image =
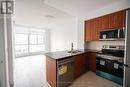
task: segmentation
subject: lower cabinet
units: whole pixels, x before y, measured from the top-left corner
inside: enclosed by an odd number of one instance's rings
[[[57,81],[56,77],[57,77],[56,73],[57,75],[56,70],[56,60],[52,59],[53,58],[46,57],[46,77],[47,81],[51,87],[57,87],[57,83],[56,85]]]
[[[86,56],[86,54],[82,54],[74,56],[74,78],[76,78],[80,76],[88,70],[89,61],[88,60]]]
[[[85,53],[73,56],[74,58],[74,79],[78,78],[80,76],[86,72],[90,70],[91,71],[95,72],[96,70],[96,53],[92,52],[89,52]],[[57,68],[56,65],[57,67],[56,63],[57,64],[56,60],[52,58],[46,57],[46,77],[47,81],[50,85],[52,87],[57,87]]]
[[[88,66],[90,71],[96,72],[96,53],[94,52],[89,52],[88,54],[87,52],[87,57],[89,60],[89,66]]]
[[[82,54],[74,56],[74,77],[75,79],[80,76],[84,73],[90,70],[91,71],[96,72],[96,53],[92,52],[89,52],[85,54]]]

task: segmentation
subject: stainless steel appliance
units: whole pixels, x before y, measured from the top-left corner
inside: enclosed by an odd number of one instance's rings
[[[124,83],[123,87],[130,87],[130,11],[129,9],[126,13],[126,20],[127,18],[126,23],[126,39],[125,42],[126,40],[125,47],[125,53],[124,66]]]
[[[104,45],[101,51],[102,52],[98,52],[96,58],[96,73],[97,75],[105,78],[117,83],[121,85],[123,85],[123,64],[124,60],[123,62],[124,58],[124,46],[118,46],[108,45]]]
[[[72,83],[73,81],[73,69],[74,65],[73,67],[74,61],[72,57],[71,58],[59,59],[57,63],[57,68],[58,66],[57,73],[57,87],[66,87]]]
[[[123,28],[121,29],[116,29],[108,30],[100,31],[100,40],[124,40],[125,36],[125,29]]]

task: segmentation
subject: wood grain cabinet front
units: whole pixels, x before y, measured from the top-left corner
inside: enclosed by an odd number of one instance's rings
[[[110,14],[96,18],[88,20],[86,20],[84,26],[85,24],[85,33],[84,31],[85,35],[85,41],[95,41],[99,40],[99,32],[103,30],[118,29],[116,28],[120,29],[125,27],[126,15],[126,10],[121,10],[123,11],[120,11]]]
[[[46,77],[47,81],[51,87],[57,87],[57,83],[56,85],[57,82],[57,78],[56,80],[57,77],[56,68],[56,60],[48,57],[46,57]]]
[[[96,53],[95,52],[91,52],[87,54],[89,59],[89,70],[95,72],[96,72]]]
[[[92,24],[91,20],[87,20],[89,21],[85,21],[85,38],[87,41],[91,41],[92,39]]]
[[[109,15],[109,22],[110,20],[109,27],[110,29],[115,28],[121,28],[125,27],[126,15],[126,11],[124,10],[122,11],[120,11]]]
[[[109,29],[109,23],[110,23],[109,19],[109,15],[106,15],[101,17],[101,23],[100,21],[101,25],[101,29],[99,30],[105,30]]]
[[[86,72],[90,70],[91,71],[95,72],[96,70],[96,53],[94,52],[88,52],[86,53],[80,54],[73,56],[74,62],[73,68],[74,72],[73,75],[75,80],[77,78]],[[54,59],[47,56],[46,57],[46,77],[47,81],[51,87],[58,87],[57,72],[57,66],[56,68],[57,64],[57,60]]]
[[[81,75],[86,72],[86,65],[87,67],[85,56],[84,54],[82,54],[74,56],[74,77],[75,79]]]
[[[84,73],[90,70],[91,71],[96,72],[96,53],[94,52],[87,52],[87,53],[74,56],[74,77],[75,79],[82,75]]]
[[[87,41],[91,41],[98,40],[99,37],[97,36],[99,35],[98,32],[99,26],[98,28],[99,23],[97,22],[100,20],[96,19],[93,19],[95,20],[89,20],[85,22],[85,38]]]

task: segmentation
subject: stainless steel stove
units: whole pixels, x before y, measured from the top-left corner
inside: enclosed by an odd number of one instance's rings
[[[101,51],[97,53],[96,60],[96,73],[97,75],[112,81],[122,85],[123,83],[123,71],[124,55],[124,46],[116,45],[105,45],[103,46]]]

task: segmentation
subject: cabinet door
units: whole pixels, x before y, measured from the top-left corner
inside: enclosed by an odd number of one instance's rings
[[[89,57],[89,70],[94,71],[92,72],[96,72],[96,53],[88,53]]]
[[[85,22],[85,40],[87,41],[91,41],[96,40],[97,37],[95,36],[96,34],[97,33],[94,25],[95,25],[95,20],[93,19],[94,20],[89,20]]]
[[[86,21],[85,22],[85,40],[87,41],[91,41],[92,37],[91,29],[91,25],[92,25],[90,20]]]
[[[95,24],[95,22],[96,24],[95,19],[93,19],[90,21],[91,25],[91,30],[90,28],[91,36],[91,41],[95,41],[96,39],[96,30],[95,26],[96,28]]]
[[[99,40],[99,32],[103,30],[107,30],[117,28],[121,28],[125,27],[126,13],[125,9],[124,11],[120,11],[112,14],[107,15],[97,18],[85,21],[85,41],[94,41]]]
[[[47,81],[50,85],[52,87],[56,87],[57,83],[56,85],[57,82],[56,81],[56,73],[57,75],[56,70],[56,60],[52,59],[53,58],[46,57],[46,77]]]
[[[125,27],[126,13],[125,9],[124,11],[120,11],[109,15],[110,17],[110,21],[109,19],[110,23],[110,28],[121,28]]]
[[[79,55],[74,56],[74,78],[76,78],[80,76],[81,75],[86,72],[86,66],[85,55],[83,54]]]
[[[102,25],[101,30],[105,30],[109,29],[109,22],[110,24],[109,19],[109,15],[104,15],[106,16],[102,16],[101,19],[101,25],[102,23],[101,27]]]
[[[100,31],[102,27],[101,28],[102,25],[101,24],[102,20],[100,16],[99,18],[96,18],[91,20],[85,21],[85,41],[95,41],[99,40],[99,31]]]
[[[95,19],[94,20],[94,31],[93,35],[94,37],[94,41],[100,40],[99,39],[99,32],[101,28],[101,18],[100,17]]]
[[[86,71],[89,71],[90,69],[90,63],[88,62],[90,62],[89,58],[90,54],[89,53],[85,53],[87,54],[85,55],[86,57],[86,61],[85,59],[86,63]]]

